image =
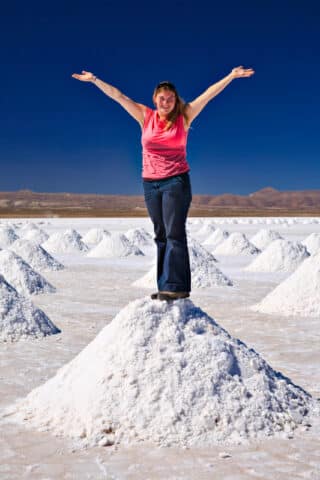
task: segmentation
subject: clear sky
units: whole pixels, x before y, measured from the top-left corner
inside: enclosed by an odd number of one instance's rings
[[[234,80],[225,90],[212,100],[195,120],[189,133],[187,154],[191,170],[193,193],[206,194],[236,193],[244,195],[270,185],[280,190],[318,189],[320,176],[319,93],[320,66],[319,61],[319,3],[315,1],[280,0],[178,1],[165,2],[114,0],[36,2],[8,2],[1,7],[0,49],[1,53],[0,97],[1,117],[0,142],[0,191],[29,189],[40,192],[70,192],[118,194],[142,194],[141,179],[141,132],[138,123],[118,104],[106,96],[94,85],[77,81],[70,75],[86,70],[118,88],[136,101],[152,107],[152,92],[158,81],[171,80],[185,100],[189,102],[240,64],[257,72],[252,77]]]

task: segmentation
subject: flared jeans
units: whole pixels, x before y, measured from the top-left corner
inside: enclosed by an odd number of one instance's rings
[[[159,291],[182,292],[191,292],[191,279],[189,255],[188,251],[186,231],[186,220],[192,197],[189,173],[185,173],[170,178],[159,180],[144,180],[143,184],[145,201],[149,215],[154,225],[155,241],[157,248],[157,282]]]

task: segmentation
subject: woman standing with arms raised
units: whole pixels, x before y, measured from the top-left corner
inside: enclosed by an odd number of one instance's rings
[[[197,98],[188,103],[184,103],[173,84],[167,81],[162,82],[157,85],[153,93],[154,110],[127,97],[121,91],[98,78],[90,72],[84,71],[80,74],[73,74],[72,77],[81,81],[93,83],[108,96],[120,104],[140,125],[142,130],[143,164],[142,174],[145,200],[149,214],[154,226],[155,240],[157,247],[157,276],[158,292],[150,296],[154,299],[171,300],[189,297],[191,289],[191,280],[189,258],[186,234],[186,220],[192,197],[189,175],[189,167],[186,156],[186,150],[188,131],[192,122],[207,104],[211,100],[236,78],[250,77],[255,72],[251,69],[245,69],[241,65],[231,71],[229,75],[211,86]]]

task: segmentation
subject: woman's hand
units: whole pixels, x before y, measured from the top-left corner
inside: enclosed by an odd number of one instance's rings
[[[253,69],[244,69],[243,66],[241,66],[234,68],[231,72],[231,76],[234,78],[240,78],[249,77],[255,73]]]
[[[81,74],[72,74],[72,77],[81,81],[87,82],[91,82],[95,80],[96,77],[90,72],[84,71],[83,70]]]

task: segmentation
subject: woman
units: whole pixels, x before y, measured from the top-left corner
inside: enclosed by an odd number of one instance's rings
[[[154,110],[129,98],[116,88],[104,82],[90,72],[84,71],[80,74],[73,74],[72,77],[79,80],[93,83],[108,96],[120,104],[140,125],[142,130],[143,166],[142,174],[145,200],[150,217],[154,225],[155,239],[157,247],[157,276],[158,292],[151,295],[151,299],[168,300],[166,301],[189,297],[191,289],[191,277],[185,225],[188,212],[192,197],[189,175],[189,167],[186,157],[186,148],[188,131],[192,122],[211,99],[223,90],[233,79],[249,77],[255,72],[251,69],[245,69],[241,66],[235,68],[224,78],[211,86],[203,93],[191,102],[184,103],[173,84],[167,81],[159,83],[155,89],[153,95]]]

